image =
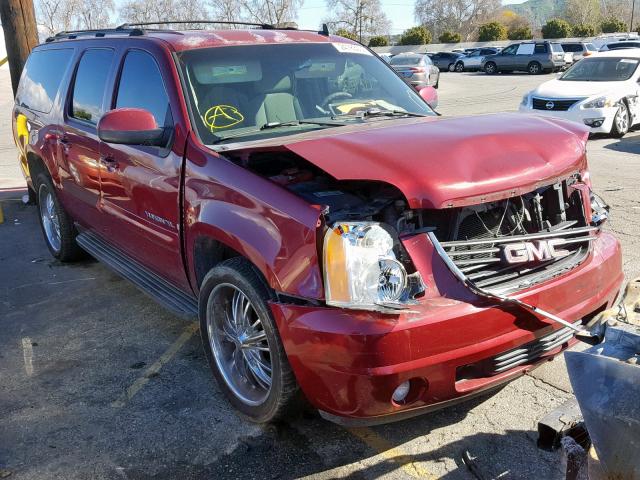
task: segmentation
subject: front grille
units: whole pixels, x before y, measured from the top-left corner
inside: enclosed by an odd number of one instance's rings
[[[501,292],[525,288],[553,277],[576,266],[585,258],[589,251],[590,242],[596,239],[593,233],[598,231],[599,227],[572,227],[577,221],[571,221],[563,223],[559,228],[532,234],[495,236],[487,233],[480,238],[476,235],[468,235],[473,239],[441,242],[441,246],[459,269],[478,287]],[[505,246],[552,239],[563,239],[562,249],[571,252],[563,257],[519,263],[508,263],[505,257]]]
[[[476,378],[490,377],[522,365],[529,365],[538,361],[541,357],[559,347],[564,346],[570,341],[575,332],[567,327],[565,327],[540,338],[518,347],[499,354],[493,357],[471,364],[457,368],[457,380],[466,380]],[[575,325],[581,325],[580,320]]]
[[[558,111],[566,111],[581,99],[547,99],[532,97],[532,105],[533,109],[539,110]]]

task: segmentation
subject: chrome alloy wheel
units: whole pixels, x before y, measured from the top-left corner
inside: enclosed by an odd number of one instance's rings
[[[206,319],[207,331],[215,362],[225,382],[238,399],[244,403],[253,406],[262,404],[268,396],[271,389],[272,379],[271,349],[261,320],[250,300],[238,287],[228,283],[216,285],[209,298]]]
[[[614,120],[616,124],[617,130],[620,133],[626,133],[629,128],[629,114],[628,110],[624,104],[621,104],[619,107]]]
[[[61,235],[59,219],[52,192],[49,189],[47,185],[41,183],[38,194],[38,200],[41,219],[47,241],[52,249],[59,253],[61,247]]]

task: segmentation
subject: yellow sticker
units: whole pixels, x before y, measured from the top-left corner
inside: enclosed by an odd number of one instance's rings
[[[244,121],[244,116],[240,113],[236,107],[225,105],[217,105],[208,109],[203,116],[204,123],[209,127],[211,131],[218,129],[223,129],[232,127]]]

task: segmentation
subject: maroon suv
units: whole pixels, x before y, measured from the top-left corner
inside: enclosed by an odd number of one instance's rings
[[[500,386],[552,358],[573,342],[573,328],[613,302],[623,280],[619,242],[600,228],[607,217],[607,207],[591,191],[585,151],[587,131],[566,121],[515,114],[440,119],[425,102],[431,91],[414,91],[384,62],[364,46],[327,33],[261,28],[242,30],[194,31],[153,30],[124,25],[118,29],[60,34],[33,50],[24,70],[14,108],[14,133],[24,173],[37,203],[47,247],[59,261],[75,260],[83,248],[176,312],[199,316],[204,349],[220,387],[237,409],[253,421],[269,421],[291,413],[304,398],[330,419],[378,421],[421,413]]]

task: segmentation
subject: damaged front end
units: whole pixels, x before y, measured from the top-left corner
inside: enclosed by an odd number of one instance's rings
[[[473,205],[448,208],[411,208],[403,193],[395,186],[379,181],[357,180],[338,180],[288,149],[267,148],[229,153],[234,161],[257,174],[269,179],[321,209],[323,243],[319,252],[323,259],[326,304],[340,307],[394,313],[411,308],[428,289],[403,244],[403,240],[419,234],[427,234],[437,252],[456,277],[476,294],[499,302],[514,301],[507,295],[547,281],[573,269],[586,259],[608,213],[608,207],[590,188],[578,172],[525,193],[504,192],[502,199]],[[522,303],[525,308],[581,333],[581,328],[537,308]]]

